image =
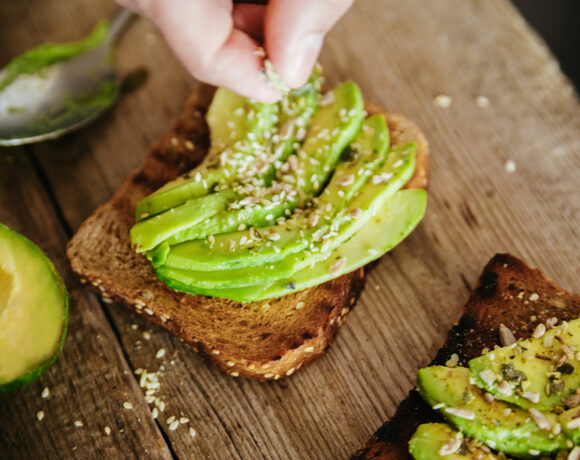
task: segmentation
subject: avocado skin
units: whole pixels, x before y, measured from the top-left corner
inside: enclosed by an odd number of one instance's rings
[[[488,403],[484,398],[484,391],[470,383],[470,369],[460,367],[450,368],[443,366],[433,366],[419,370],[417,378],[417,388],[424,400],[432,406],[442,403],[446,406],[436,411],[467,435],[479,440],[506,454],[526,459],[538,457],[529,453],[537,450],[541,454],[548,454],[567,448],[567,440],[564,434],[553,435],[549,432],[540,428],[531,418],[527,411],[499,400]],[[471,420],[447,412],[451,408],[466,409],[475,413],[475,418]],[[557,421],[556,414],[544,413],[552,427]],[[507,410],[512,410],[507,416]]]
[[[477,385],[491,393],[497,398],[514,404],[525,409],[533,408],[543,411],[549,411],[562,406],[567,397],[576,391],[580,386],[580,363],[575,354],[573,359],[568,359],[563,367],[557,367],[557,362],[562,355],[562,348],[564,344],[571,349],[580,349],[580,318],[568,322],[566,326],[560,325],[548,330],[540,338],[532,338],[518,341],[516,345],[495,349],[469,361],[468,365]],[[491,371],[504,381],[510,383],[513,390],[511,394],[505,394],[500,392],[497,387],[499,380],[492,382],[482,379],[480,374],[484,371]],[[548,396],[545,390],[547,385],[552,384],[549,376],[553,367],[561,371],[559,378],[564,385],[563,390],[558,392],[553,390]],[[525,387],[525,391],[538,393],[540,397],[539,401],[535,403],[521,396],[522,382]],[[545,340],[551,338],[552,346],[545,346]],[[538,356],[551,359],[539,359]],[[523,378],[523,382],[517,381]]]
[[[409,442],[409,453],[417,460],[465,460],[478,458],[476,460],[495,460],[500,458],[492,452],[488,452],[482,448],[470,443],[470,451],[462,454],[461,450],[454,453],[442,456],[439,452],[443,445],[460,434],[447,425],[440,423],[427,423],[419,426]]]
[[[61,292],[63,296],[63,319],[61,336],[53,353],[47,360],[31,371],[8,382],[0,384],[0,394],[9,392],[17,389],[37,379],[45,373],[57,359],[64,345],[68,329],[69,296],[65,285],[60,275],[50,260],[39,247],[27,238],[20,234],[12,230],[4,224],[0,223],[0,235],[5,233],[11,237],[17,239],[23,244],[34,251],[46,264],[49,270],[51,276]]]

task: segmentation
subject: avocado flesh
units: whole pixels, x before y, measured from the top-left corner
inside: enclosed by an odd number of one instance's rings
[[[191,286],[186,271],[161,267],[156,272],[159,278],[169,286],[179,291],[226,298],[242,302],[256,301],[271,298],[275,298],[321,284],[343,274],[353,271],[380,257],[407,237],[421,220],[425,212],[427,195],[423,189],[400,190],[382,205],[367,224],[349,240],[332,252],[328,258],[317,263],[311,268],[300,271],[291,277],[260,286],[224,289],[202,289]],[[346,258],[346,264],[341,271],[331,270],[338,260]]]
[[[171,247],[164,258],[160,258],[161,264],[176,268],[191,270],[228,270],[254,266],[258,266],[283,260],[287,256],[302,250],[310,244],[316,235],[330,226],[332,220],[364,185],[384,161],[389,145],[388,129],[383,115],[376,115],[365,120],[363,128],[351,146],[351,159],[339,163],[328,185],[316,201],[315,206],[308,215],[302,214],[280,224],[264,227],[258,231],[248,230],[215,236],[212,245],[205,240],[190,241]],[[353,175],[353,182],[348,185],[340,185],[342,178]],[[316,213],[316,225],[310,225],[312,217]]]
[[[418,371],[417,388],[424,400],[432,406],[443,404],[437,411],[457,428],[467,435],[476,439],[501,452],[523,458],[536,458],[531,453],[548,454],[567,447],[567,440],[563,434],[554,435],[549,431],[540,428],[532,419],[528,411],[496,399],[488,403],[484,397],[484,391],[471,383],[469,369],[460,367],[452,368],[441,366],[432,366]],[[467,410],[474,414],[474,418],[470,419],[451,413],[454,409]],[[557,422],[557,415],[550,413],[543,413],[552,428]]]
[[[254,145],[263,145],[267,134],[271,131],[278,105],[253,102],[224,88],[218,88],[208,110],[206,117],[210,132],[211,147],[202,164],[193,170],[166,184],[150,195],[138,202],[136,209],[136,217],[138,221],[172,208],[190,199],[206,195],[218,185],[229,182],[230,178],[234,178],[242,165],[252,162],[261,151],[255,150]],[[223,154],[223,161],[219,156]]]
[[[460,432],[454,430],[446,424],[438,423],[427,423],[419,426],[413,435],[409,443],[409,451],[415,460],[464,460],[468,459],[487,460],[495,460],[500,458],[496,454],[470,440],[464,438]],[[442,455],[439,453],[443,447],[453,439],[462,439],[462,447],[456,452],[450,454]]]
[[[568,410],[564,412],[558,416],[558,420],[564,432],[569,439],[572,440],[575,445],[580,445],[580,426],[575,427],[578,423],[577,420],[580,419],[580,406]]]
[[[138,203],[136,213],[137,221],[179,205],[189,199],[204,196],[216,187],[239,179],[239,170],[250,168],[258,162],[270,163],[265,174],[257,175],[260,180],[271,181],[275,173],[274,162],[283,161],[293,152],[298,129],[305,129],[316,110],[321,83],[321,69],[317,66],[304,86],[291,92],[281,100],[278,128],[274,135],[267,134],[267,130],[272,128],[277,110],[273,110],[275,105],[261,104],[249,101],[227,90],[218,89],[208,111],[208,121],[212,146],[204,162],[198,167],[177,179],[168,183]],[[227,150],[237,146],[237,156],[241,158],[229,158],[229,161],[219,161],[220,148]],[[268,145],[272,150],[271,154],[257,155],[256,143],[264,141],[269,136]],[[225,130],[224,127],[232,126],[231,121],[236,115],[242,118],[233,120],[235,131]],[[251,112],[255,114],[252,118],[248,117]]]
[[[21,235],[0,224],[0,357],[0,392],[8,391],[34,380],[47,370],[57,357],[62,347],[66,333],[68,310],[68,297],[63,282],[50,261],[36,245]]]
[[[139,252],[144,252],[153,249],[164,241],[169,237],[179,231],[200,223],[204,220],[214,215],[226,206],[228,202],[237,195],[233,190],[227,190],[221,193],[216,193],[196,198],[191,199],[184,203],[163,213],[142,221],[133,226],[130,231],[131,241],[135,248]]]
[[[301,149],[296,153],[297,165],[296,170],[282,176],[270,189],[258,190],[258,200],[267,204],[242,205],[241,202],[235,203],[230,208],[239,207],[220,212],[203,223],[178,232],[166,239],[168,244],[173,245],[186,241],[204,238],[210,235],[233,232],[241,226],[263,227],[271,224],[276,219],[295,209],[299,203],[319,194],[335,167],[342,153],[359,131],[364,117],[364,103],[358,86],[351,82],[344,82],[332,91],[334,99],[332,103],[318,109],[313,118]],[[280,198],[283,191],[286,195],[285,198]]]
[[[389,182],[382,184],[366,184],[362,189],[360,194],[350,204],[352,208],[358,208],[362,214],[357,219],[347,219],[345,215],[334,224],[315,242],[310,242],[307,251],[291,254],[277,263],[256,267],[248,267],[230,270],[198,271],[188,271],[189,284],[200,288],[219,289],[252,285],[267,283],[290,277],[295,273],[329,257],[331,252],[353,236],[370,221],[384,202],[399,190],[408,180],[414,171],[414,145],[409,144],[400,146],[390,154],[381,171],[390,176]],[[182,279],[186,273],[181,272]]]
[[[566,398],[580,387],[580,364],[576,351],[580,351],[580,318],[560,325],[549,330],[541,337],[518,341],[515,345],[496,349],[470,361],[469,367],[477,385],[491,393],[497,398],[517,405],[525,409],[532,407],[546,412],[562,405]],[[571,357],[561,367],[558,363],[563,355],[564,346],[571,351]],[[539,394],[539,402],[533,402],[521,395],[530,395],[530,392]],[[510,390],[502,392],[497,388],[504,382],[508,382]],[[545,391],[549,385],[550,395]]]

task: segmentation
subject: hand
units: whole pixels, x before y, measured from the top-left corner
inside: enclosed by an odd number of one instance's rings
[[[266,102],[274,102],[280,98],[280,92],[269,84],[262,71],[264,58],[256,52],[262,42],[275,70],[288,87],[296,88],[305,83],[317,59],[325,35],[352,4],[353,0],[271,0],[267,5],[249,4],[233,4],[232,0],[116,0],[121,4],[149,18],[158,26],[170,46],[186,67],[197,79],[218,86],[224,86],[242,95]]]

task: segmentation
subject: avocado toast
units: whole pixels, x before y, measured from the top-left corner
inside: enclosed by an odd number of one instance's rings
[[[531,268],[510,254],[498,254],[492,258],[483,271],[478,286],[471,295],[458,322],[450,331],[446,342],[428,368],[419,371],[418,382],[419,391],[413,390],[401,404],[393,418],[382,426],[352,458],[410,459],[414,458],[439,458],[437,451],[445,446],[451,450],[452,437],[447,437],[444,443],[426,442],[438,433],[451,433],[438,425],[447,419],[466,433],[481,430],[488,442],[482,458],[506,458],[487,452],[494,441],[505,442],[516,458],[536,458],[544,452],[555,452],[560,449],[570,449],[577,441],[574,433],[564,433],[571,417],[571,410],[555,415],[539,411],[535,408],[523,409],[503,401],[475,385],[476,380],[465,367],[475,368],[477,373],[493,384],[500,384],[501,379],[489,379],[486,374],[490,367],[481,368],[481,360],[492,357],[492,363],[498,364],[504,381],[500,388],[502,399],[509,395],[522,395],[527,402],[542,403],[540,395],[527,386],[544,377],[544,373],[529,372],[529,367],[545,360],[543,352],[526,360],[528,366],[523,371],[517,360],[512,362],[523,348],[508,355],[508,362],[500,362],[502,346],[515,348],[527,342],[516,342],[516,339],[528,339],[542,332],[542,324],[559,336],[558,327],[570,327],[572,332],[580,313],[580,296],[567,292],[559,287],[539,271]],[[443,458],[479,458],[474,454],[464,455],[457,452]],[[422,448],[436,448],[435,454],[425,454]],[[412,438],[413,457],[409,452],[409,442]],[[561,358],[563,348],[556,344],[558,354]],[[575,340],[573,336],[561,337],[564,341]],[[482,413],[491,425],[483,428],[487,422],[482,419]],[[493,411],[499,411],[500,416],[493,417]],[[556,366],[552,356],[545,356]],[[574,378],[572,371],[565,379]],[[455,390],[460,392],[459,397],[453,395]],[[530,375],[522,376],[526,369]],[[533,432],[540,435],[534,439]]]
[[[245,304],[221,298],[187,294],[173,290],[157,279],[153,267],[144,255],[136,253],[131,247],[129,231],[135,222],[135,209],[138,202],[171,180],[188,171],[201,162],[208,151],[209,139],[205,115],[216,89],[200,84],[187,103],[182,114],[172,130],[148,155],[143,166],[125,182],[109,202],[99,208],[85,221],[69,244],[67,253],[74,271],[106,300],[120,301],[177,336],[217,367],[235,377],[241,376],[263,380],[277,379],[291,374],[326,351],[356,300],[363,285],[364,268],[359,269],[323,284],[278,298]],[[370,115],[384,113],[393,145],[413,142],[417,144],[415,171],[406,187],[425,187],[427,176],[427,144],[419,129],[403,116],[384,112],[366,103],[365,108]]]

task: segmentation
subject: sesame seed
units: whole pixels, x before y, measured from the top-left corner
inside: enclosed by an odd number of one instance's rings
[[[159,412],[158,408],[156,407],[154,407],[151,412],[152,417],[155,419],[157,419]]]
[[[41,395],[41,397],[45,399],[49,396],[50,392],[49,388],[47,387],[45,387],[42,392]]]
[[[309,346],[304,349],[304,352],[309,353],[314,352],[314,346]]]
[[[449,108],[452,102],[452,98],[449,96],[442,94],[436,96],[433,100],[434,105],[441,108]]]
[[[152,316],[153,315],[153,311],[151,309],[147,308],[146,307],[145,311],[148,315]]]
[[[330,267],[329,272],[331,275],[336,276],[340,274],[346,267],[347,263],[347,259],[346,257],[342,257]]]
[[[293,368],[291,368],[287,371],[286,372],[286,376],[289,376],[293,374],[295,370],[294,366]]]
[[[545,430],[550,431],[552,427],[551,426],[548,420],[543,413],[534,408],[530,408],[529,411],[528,411],[531,417],[534,421],[541,429]]]
[[[190,150],[194,150],[195,146],[194,145],[190,140],[186,140],[184,143],[186,149]]]
[[[498,385],[497,386],[497,390],[502,394],[507,397],[511,396],[513,392],[512,388],[508,382],[504,380]]]
[[[74,426],[77,427],[83,427],[83,425],[84,425],[82,421],[78,420],[77,420],[75,421],[74,422]]]
[[[454,353],[450,357],[445,364],[448,367],[455,367],[457,366],[459,362],[459,358],[458,354]]]
[[[197,433],[196,434],[196,430],[192,427],[189,428],[189,433],[191,437],[195,437]]]
[[[235,362],[230,360],[231,361],[227,361],[226,364],[229,367],[233,367],[235,364]]]
[[[516,171],[516,165],[514,161],[512,160],[507,160],[505,163],[504,168],[507,173],[512,173]]]
[[[540,400],[540,394],[541,393],[537,392],[526,391],[521,393],[521,396],[526,399],[533,403],[538,403]]]
[[[441,409],[445,407],[445,404],[443,403],[438,403],[433,406],[432,407],[433,410],[437,410]]]
[[[173,421],[169,426],[169,430],[173,431],[177,429],[179,426],[179,421]]]
[[[156,356],[156,358],[159,359],[163,358],[165,356],[166,352],[167,351],[163,348],[161,348],[157,351]]]
[[[133,409],[133,407],[132,403],[128,402],[123,402],[123,407],[128,410]]]
[[[40,410],[36,413],[37,420],[39,421],[43,420],[43,419],[45,415],[44,411]]]
[[[462,439],[459,437],[454,437],[445,442],[438,451],[439,456],[446,456],[451,455],[457,452],[461,447],[462,443]]]
[[[532,335],[533,338],[539,338],[543,336],[545,334],[546,330],[546,326],[542,323],[539,323],[533,332]]]
[[[301,301],[297,303],[295,308],[298,310],[300,310],[305,305],[304,302]]]
[[[475,412],[474,412],[470,410],[461,408],[451,407],[452,408],[447,408],[445,411],[450,414],[462,418],[469,420],[474,420],[475,418]]]
[[[273,377],[275,375],[272,373],[266,373],[264,376],[264,378],[268,379]]]
[[[489,106],[490,102],[488,98],[480,95],[481,96],[477,96],[475,100],[476,105],[481,108],[485,108]]]
[[[142,335],[145,340],[149,340],[151,338],[151,334],[147,331],[144,331],[142,334]]]
[[[530,301],[534,301],[538,300],[540,296],[536,293],[532,293],[529,298]]]
[[[179,422],[182,424],[186,424],[190,422],[189,418],[185,417],[180,417]]]
[[[175,416],[171,416],[166,419],[166,424],[169,425],[175,421],[176,417]]]
[[[112,432],[111,428],[109,426],[105,426],[104,429],[104,433],[108,436],[110,436]]]
[[[573,419],[567,423],[566,428],[569,430],[573,430],[577,428],[580,428],[580,417]]]
[[[233,377],[237,377],[239,376],[239,372],[235,371],[231,371],[229,374]]]
[[[502,345],[503,346],[508,346],[513,344],[516,343],[516,339],[512,331],[508,328],[502,323],[499,325],[500,338]]]
[[[220,353],[220,351],[216,349],[212,350],[211,353],[215,355],[219,355]]]
[[[580,446],[577,446],[573,448],[568,455],[567,460],[580,460]]]

